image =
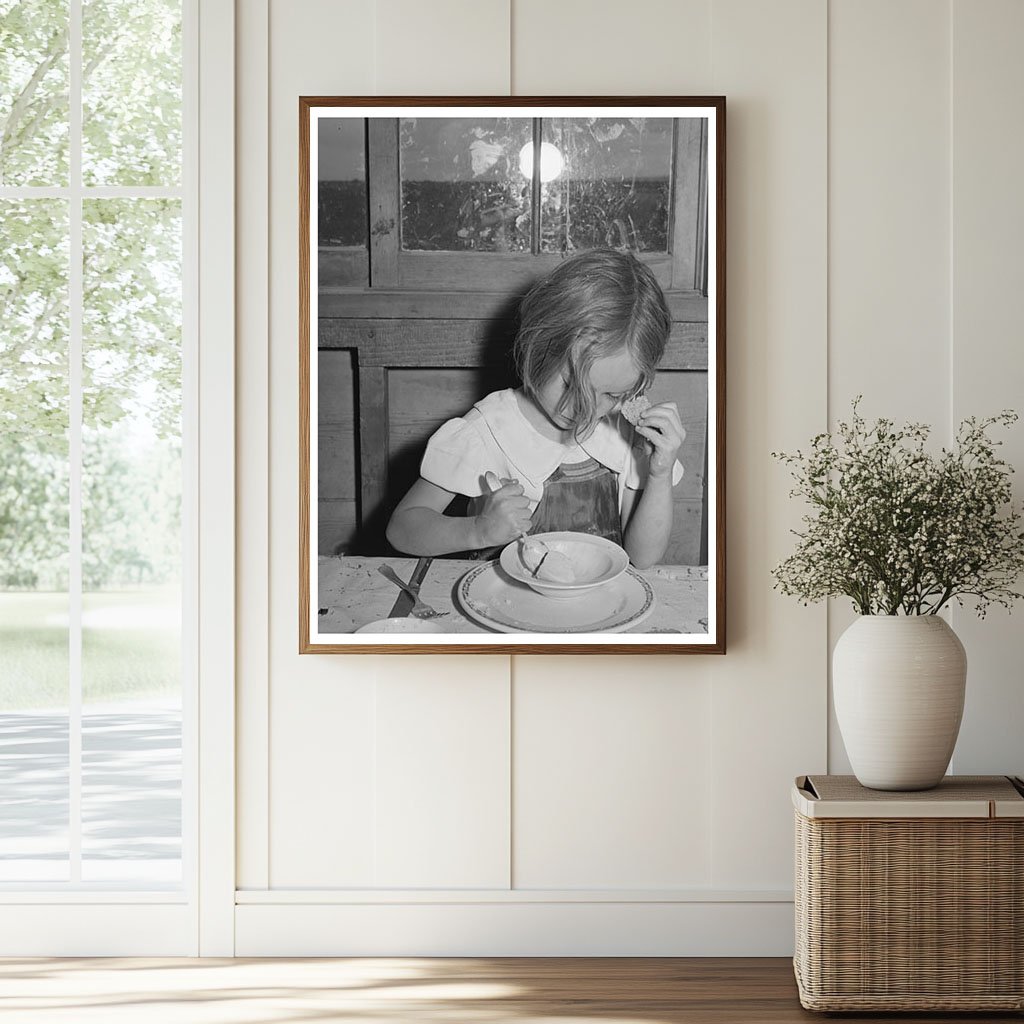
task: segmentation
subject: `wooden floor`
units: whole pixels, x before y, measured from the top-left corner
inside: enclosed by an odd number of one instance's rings
[[[789,959],[417,959],[42,959],[0,959],[0,1023],[5,1024],[317,1024],[338,1021],[360,1024],[458,1022],[464,1024],[715,1024],[798,1022],[838,1019],[800,1009]],[[843,1015],[850,1021],[904,1021],[920,1024],[943,1021],[1023,1022],[1024,1015],[1012,1014]]]

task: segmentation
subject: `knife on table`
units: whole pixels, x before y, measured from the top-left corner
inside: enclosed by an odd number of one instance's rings
[[[408,583],[411,589],[418,595],[420,587],[433,560],[433,557],[422,557],[418,561],[414,571]],[[389,617],[408,617],[414,603],[414,598],[405,591],[401,591],[389,614]]]

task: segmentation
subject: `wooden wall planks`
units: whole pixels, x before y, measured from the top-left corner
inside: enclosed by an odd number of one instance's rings
[[[380,504],[391,507],[416,479],[426,439],[447,419],[463,414],[486,393],[515,384],[511,372],[489,360],[474,369],[489,323],[456,322],[450,337],[444,324],[417,325],[412,329],[400,321],[384,321],[399,328],[356,327],[351,324],[323,327],[321,335],[344,348],[323,347],[320,353],[318,420],[319,552],[326,555],[354,549],[369,538],[360,536],[359,500],[365,520],[372,525],[371,542],[379,542]],[[698,565],[703,535],[705,458],[707,435],[706,375],[703,371],[663,370],[650,394],[653,401],[676,401],[687,434],[679,456],[685,476],[674,492],[675,518],[665,563]],[[375,332],[370,353],[357,349],[366,367],[363,388],[368,407],[360,412],[359,431],[369,431],[364,449],[371,475],[360,499],[356,437],[355,382],[349,345],[369,332]],[[706,351],[704,325],[676,325],[694,332],[681,331],[668,364],[700,362],[686,353]],[[424,335],[413,349],[402,339],[411,330]],[[384,369],[393,350],[394,360],[413,364],[408,368]]]
[[[360,319],[320,318],[319,343],[321,349],[347,349],[358,353],[357,361],[360,366],[483,367],[513,372],[512,349],[516,329],[514,320],[446,320]],[[707,323],[674,323],[661,364],[661,369],[706,371],[708,366]]]
[[[357,461],[354,404],[354,375],[351,351],[325,351],[319,355],[317,444],[318,450],[318,550],[324,554],[334,554],[346,549],[354,542],[358,528],[356,473]]]
[[[707,716],[681,722],[670,742],[702,751],[675,782],[740,795],[720,809],[708,800],[693,811],[707,832],[712,878],[721,888],[789,885],[790,853],[784,777],[825,767],[825,679],[829,645],[824,608],[803,609],[770,593],[769,569],[788,549],[799,512],[767,452],[799,445],[844,409],[851,394],[869,388],[878,411],[948,423],[968,413],[1018,401],[1022,361],[1014,343],[1022,202],[1013,173],[1019,142],[1007,131],[1009,99],[1022,90],[1013,42],[1023,30],[1017,0],[879,3],[851,0],[758,3],[735,0],[639,0],[629,5],[589,0],[515,0],[514,4],[421,5],[383,1],[271,0],[268,40],[238,49],[241,70],[269,56],[269,135],[263,148],[253,92],[243,95],[240,173],[262,159],[270,175],[267,195],[240,190],[239,221],[255,226],[271,207],[265,266],[240,276],[239,304],[267,306],[269,344],[246,335],[239,352],[245,421],[239,434],[245,501],[259,501],[263,471],[268,517],[250,516],[240,534],[241,590],[269,577],[267,608],[242,603],[238,644],[252,651],[270,643],[262,697],[259,657],[239,658],[239,882],[242,887],[367,886],[374,884],[376,681],[412,673],[427,693],[444,679],[445,667],[425,659],[298,657],[295,652],[296,564],[295,96],[402,92],[406,87],[443,93],[455,78],[467,92],[501,91],[509,76],[520,93],[723,93],[729,97],[730,183],[730,654],[714,666],[698,658],[645,658],[634,674],[711,695]],[[957,768],[1024,770],[1012,712],[1022,697],[1013,683],[1024,637],[1013,621],[995,614],[982,623],[959,619],[972,659],[972,680]],[[593,662],[516,658],[513,697],[524,697],[516,724],[525,737],[542,729],[547,695],[564,675],[587,675]],[[519,795],[510,812],[525,855],[540,869],[545,860],[529,839],[561,826],[553,812]],[[582,744],[573,791],[583,802],[582,827],[601,828],[599,794],[587,780],[594,744]],[[561,741],[536,752],[518,743],[511,760],[528,759],[538,781],[576,744],[571,717]],[[644,886],[645,844],[663,840],[654,828],[615,852],[616,864]],[[412,317],[446,315],[435,299],[413,293],[394,299],[393,311]],[[387,26],[418,16],[399,69]],[[473,658],[482,679],[509,681],[508,658]],[[563,39],[596,25],[615,45],[565,47]],[[455,786],[469,785],[478,762],[453,751]],[[562,941],[586,943],[595,919],[563,926]],[[644,38],[643,61],[634,60],[636,27],[642,20],[667,27]],[[485,295],[450,318],[485,319],[492,299]],[[641,735],[623,735],[615,757],[643,754]],[[416,849],[400,832],[390,832],[394,846],[415,864]],[[1018,467],[1024,463],[1019,430],[1004,449]],[[741,929],[730,929],[715,948],[736,950]],[[629,917],[633,933],[657,934],[646,918]],[[438,706],[456,714],[460,703],[437,692]],[[375,308],[349,306],[362,319],[382,316]],[[350,296],[323,295],[323,313]],[[654,857],[670,856],[673,841],[667,833]],[[339,61],[338,39],[352,41]]]
[[[827,424],[827,6],[814,0],[714,0],[711,54],[713,88],[728,96],[728,500],[728,585],[729,655],[706,666],[712,697],[712,754],[706,770],[717,799],[709,817],[714,853],[713,884],[729,887],[786,879],[791,871],[791,832],[785,787],[779,783],[800,763],[826,764],[825,607],[805,608],[772,592],[770,568],[790,547],[803,510],[789,495],[788,481],[769,452],[802,445]],[[685,680],[693,670],[690,659],[677,669]]]
[[[952,79],[957,85],[953,95],[951,165],[951,352],[949,366],[951,426],[967,416],[983,416],[1011,407],[1024,416],[1024,362],[1022,358],[1020,297],[1024,292],[1024,261],[1020,257],[1024,226],[1024,192],[1020,187],[1024,140],[1011,126],[1019,119],[1020,100],[1024,95],[1024,69],[1018,52],[1024,33],[1024,6],[1014,0],[954,0],[952,7]],[[1024,688],[1020,684],[1020,667],[1024,662],[1024,634],[1020,621],[1024,608],[1019,603],[1010,618],[1000,609],[979,621],[970,609],[953,609],[952,621],[968,652],[969,678],[964,720],[952,763],[957,773],[1024,772],[1024,750],[1019,723],[1024,720]],[[1018,423],[1010,432],[999,431],[1000,456],[1016,467],[1015,500],[1024,498],[1024,424]]]
[[[506,290],[447,293],[428,291],[381,289],[375,292],[327,286],[321,289],[319,297],[319,316],[326,319],[343,318],[449,319],[514,319],[519,296]],[[672,320],[679,322],[708,322],[707,299],[695,291],[667,293],[666,299]]]
[[[862,413],[870,418],[917,419],[933,424],[939,438],[947,436],[949,419],[950,268],[949,89],[949,14],[947,5],[914,0],[894,5],[881,0],[835,0],[830,4],[829,119],[829,266],[828,391],[830,427],[849,417],[851,399],[863,393]],[[828,645],[831,649],[854,617],[851,601],[830,601]],[[850,771],[840,732],[833,721],[830,728],[829,769],[834,772]]]

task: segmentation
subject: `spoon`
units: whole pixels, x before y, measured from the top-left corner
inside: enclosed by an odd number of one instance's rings
[[[542,563],[551,551],[544,542],[528,536],[524,531],[520,531],[519,536],[520,546],[520,558],[524,566],[536,577]],[[485,473],[485,483],[492,493],[501,487],[501,481],[495,473],[489,471]]]

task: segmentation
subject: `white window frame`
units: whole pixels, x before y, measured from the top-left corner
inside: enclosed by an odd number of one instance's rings
[[[198,956],[234,956],[235,912],[235,638],[235,0],[187,0],[198,6],[199,71],[198,160],[199,256],[198,260],[199,538],[199,564],[198,839]]]
[[[79,818],[81,803],[81,514],[82,203],[85,198],[151,197],[181,199],[183,214],[183,515],[182,816],[182,886],[142,891],[113,883],[80,882],[80,828],[72,828],[72,877],[69,883],[29,883],[0,885],[0,955],[234,955],[234,103],[234,0],[183,0],[183,170],[180,188],[82,186],[81,172],[81,53],[83,0],[70,0],[69,180],[68,187],[3,187],[0,196],[15,198],[61,198],[69,201],[70,411],[70,674],[69,725],[72,822]]]

